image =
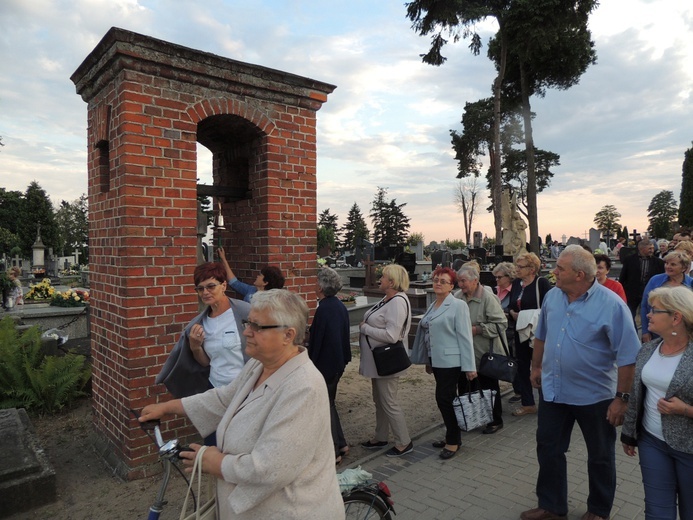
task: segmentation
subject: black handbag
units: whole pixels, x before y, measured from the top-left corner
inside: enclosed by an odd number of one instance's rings
[[[482,355],[479,364],[479,373],[487,377],[508,382],[513,382],[518,369],[516,360],[510,356],[506,341],[505,334],[500,331],[500,327],[496,324],[499,336],[506,355],[494,353],[493,348],[493,340],[491,338],[489,352]]]
[[[394,343],[380,346],[372,348],[367,335],[366,340],[372,353],[377,372],[379,376],[388,376],[402,371],[408,368],[412,364],[406,349],[401,339]],[[409,317],[408,313],[401,332],[400,337],[404,336]]]
[[[395,343],[372,348],[372,352],[378,375],[383,376],[391,375],[402,371],[411,366],[411,361],[401,339]]]

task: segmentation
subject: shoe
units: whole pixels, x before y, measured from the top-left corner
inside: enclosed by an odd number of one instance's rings
[[[522,406],[518,408],[512,412],[512,415],[517,417],[531,414],[535,414],[537,413],[537,409],[535,405],[531,405],[533,406]]]
[[[386,452],[386,456],[391,457],[398,457],[404,455],[413,451],[413,441],[410,441],[410,442],[404,449],[400,450],[395,447],[397,446],[394,446],[389,450]]]
[[[520,516],[521,520],[567,520],[567,516],[559,515],[553,513],[548,511],[541,508],[536,508],[522,512]]]
[[[343,457],[342,455],[337,455],[336,458],[336,466],[338,466],[342,463]]]
[[[484,434],[493,434],[497,432],[499,430],[503,428],[503,424],[498,424],[496,425],[490,424],[486,426],[486,428],[481,432]]]
[[[446,448],[443,448],[439,454],[439,458],[446,460],[450,459],[455,456],[458,451],[460,451],[459,447],[458,445],[458,449],[455,451],[450,450]]]
[[[432,447],[437,448],[444,448],[446,444],[447,443],[443,440],[444,441],[435,441],[431,443]]]
[[[516,403],[521,402],[521,396],[519,395],[513,395],[513,396],[509,398],[509,403]]]
[[[338,455],[342,457],[346,457],[349,453],[350,449],[348,445],[347,446],[341,447],[339,450]]]
[[[378,449],[387,446],[388,442],[386,441],[381,441],[371,442],[369,439],[368,441],[361,443],[361,447],[368,449]]]
[[[581,518],[581,520],[609,520],[609,517],[602,517],[590,512],[586,512]]]

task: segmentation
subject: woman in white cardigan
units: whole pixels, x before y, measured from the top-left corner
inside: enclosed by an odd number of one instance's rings
[[[385,297],[366,313],[360,325],[360,359],[359,374],[371,378],[373,397],[376,409],[376,427],[374,437],[360,445],[368,449],[378,449],[387,445],[390,427],[396,444],[385,454],[391,457],[400,456],[413,451],[413,444],[409,435],[404,414],[397,397],[398,381],[403,372],[387,376],[378,376],[371,349],[382,345],[394,343],[401,339],[406,349],[408,345],[407,337],[411,323],[411,307],[405,292],[409,286],[409,277],[407,272],[401,265],[391,264],[384,267],[380,281],[380,289],[385,293]]]
[[[305,519],[344,518],[345,513],[335,471],[328,396],[323,377],[309,359],[306,349],[302,345],[309,310],[301,298],[285,290],[274,289],[256,293],[252,300],[248,320],[244,322],[247,354],[252,358],[232,383],[194,396],[147,406],[142,410],[140,421],[154,420],[169,414],[186,415],[203,436],[217,430],[218,447],[209,447],[202,457],[202,470],[217,478],[217,519]],[[192,444],[193,452],[183,452],[184,463],[191,467],[200,445]]]

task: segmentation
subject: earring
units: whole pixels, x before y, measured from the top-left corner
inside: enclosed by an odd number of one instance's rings
[[[677,332],[673,331],[671,333],[672,336],[677,336]]]

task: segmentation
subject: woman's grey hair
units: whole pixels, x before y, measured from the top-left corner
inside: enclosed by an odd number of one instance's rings
[[[571,268],[577,272],[581,271],[585,274],[587,279],[591,281],[596,277],[597,267],[593,254],[586,250],[581,245],[573,244],[566,247],[561,254],[560,257],[567,256],[571,256]]]
[[[317,275],[317,282],[321,291],[325,297],[330,297],[336,295],[342,287],[342,277],[333,269],[328,267],[319,268]]]
[[[476,264],[476,262],[470,262],[470,263],[462,265],[457,272],[457,277],[462,277],[470,281],[477,281],[480,279],[480,275],[479,271],[475,266],[470,264]]]
[[[508,276],[511,281],[516,278],[516,268],[514,264],[510,262],[501,262],[493,269],[492,274],[495,276],[499,276],[503,275]]]
[[[309,310],[307,305],[301,297],[285,289],[272,289],[265,291],[258,291],[252,296],[251,303],[251,309],[260,312],[267,312],[271,318],[274,324],[282,325],[295,330],[294,344],[298,345],[302,345],[304,340],[306,326],[309,314]]]
[[[661,239],[657,241],[658,248],[659,247],[666,246],[668,246],[669,242],[665,239]]]
[[[651,306],[656,302],[666,311],[680,313],[689,338],[693,338],[693,292],[690,288],[683,286],[678,286],[674,287],[660,287],[653,290],[649,293],[648,302]]]

